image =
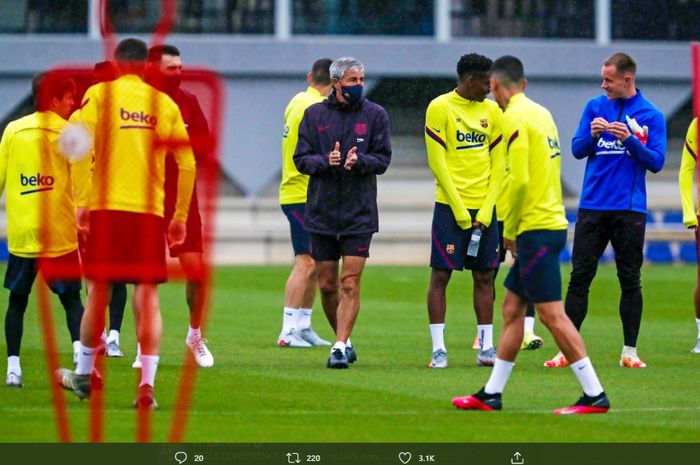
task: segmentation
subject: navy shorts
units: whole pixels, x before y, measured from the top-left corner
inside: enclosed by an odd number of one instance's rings
[[[562,289],[559,256],[566,244],[567,236],[567,230],[554,231],[550,230],[535,230],[522,233],[516,237],[517,257],[505,280],[504,286],[524,300],[535,303],[553,302],[562,300]]]
[[[304,225],[305,203],[299,203],[295,204],[280,205],[289,222],[293,249],[295,255],[310,254],[311,250],[311,244],[309,234],[306,230]]]
[[[372,237],[371,234],[355,236],[335,236],[309,233],[311,242],[311,256],[316,261],[337,261],[343,256],[350,256],[369,257],[369,249]]]
[[[490,226],[483,230],[478,252],[476,257],[467,256],[467,251],[473,228],[463,230],[457,223],[449,205],[439,203],[435,203],[432,227],[432,245],[430,265],[432,269],[459,270],[465,269],[483,271],[497,269],[499,262],[499,235],[497,218],[494,210]],[[470,209],[469,212],[473,222],[478,211]]]
[[[45,258],[31,258],[21,257],[10,254],[8,259],[4,282],[4,287],[14,293],[24,295],[29,295],[37,274],[40,270],[50,289],[58,295],[81,291],[79,256],[77,250],[59,257]]]
[[[505,246],[505,242],[503,234],[504,232],[504,221],[498,221],[499,233],[499,262],[502,263],[506,260],[507,250]]]

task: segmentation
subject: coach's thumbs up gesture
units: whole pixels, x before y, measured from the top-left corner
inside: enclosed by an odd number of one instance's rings
[[[356,164],[357,160],[357,147],[355,146],[348,151],[345,162],[344,167],[347,170],[351,170],[354,165]]]
[[[340,165],[341,157],[340,150],[339,152],[340,146],[338,141],[337,141],[334,148],[329,154],[328,161],[329,159],[329,165],[332,166],[338,166]]]

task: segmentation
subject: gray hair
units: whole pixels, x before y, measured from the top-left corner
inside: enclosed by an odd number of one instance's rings
[[[356,71],[364,73],[364,65],[360,61],[355,58],[351,57],[342,57],[335,60],[330,66],[329,72],[331,79],[335,79],[340,80],[344,75],[348,71]]]

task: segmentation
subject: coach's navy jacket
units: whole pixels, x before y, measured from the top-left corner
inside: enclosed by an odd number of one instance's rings
[[[370,234],[378,231],[378,222],[376,176],[385,172],[391,160],[390,131],[387,113],[382,107],[365,99],[353,106],[340,103],[332,92],[328,99],[308,107],[300,124],[298,142],[293,159],[298,171],[310,175],[304,221],[306,230],[318,234],[347,236]],[[341,162],[339,166],[329,166],[328,157],[336,142],[340,143]],[[357,147],[357,161],[350,171],[343,168],[346,155],[353,146]]]

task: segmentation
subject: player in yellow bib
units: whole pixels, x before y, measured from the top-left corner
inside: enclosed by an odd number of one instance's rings
[[[499,261],[499,236],[495,205],[505,173],[505,165],[501,129],[502,113],[495,102],[485,99],[490,90],[488,72],[492,61],[484,56],[473,53],[461,57],[457,65],[458,85],[455,90],[437,97],[429,105],[426,112],[425,135],[428,163],[436,181],[434,213],[432,227],[431,276],[428,294],[429,327],[433,346],[430,368],[443,368],[447,367],[447,351],[444,340],[446,305],[446,290],[453,270],[471,269],[474,284],[473,301],[480,341],[480,350],[476,360],[479,366],[492,365],[496,354],[493,344],[493,320],[494,278]]]
[[[572,406],[554,410],[555,414],[574,414],[607,413],[609,402],[587,355],[583,340],[563,309],[559,255],[566,243],[568,225],[563,206],[560,177],[561,155],[557,128],[549,111],[523,94],[527,83],[521,61],[514,56],[504,56],[495,61],[491,69],[491,86],[494,97],[504,111],[503,132],[510,162],[509,180],[510,186],[509,203],[510,209],[505,219],[504,240],[516,259],[505,281],[506,293],[503,305],[503,327],[498,346],[498,353],[489,379],[485,386],[473,395],[454,398],[452,402],[457,408],[468,410],[502,410],[501,395],[515,363],[523,338],[523,324],[528,302],[533,302],[542,320],[567,358],[576,361],[570,365],[583,389],[583,396]]]
[[[700,236],[698,230],[698,218],[699,218],[694,199],[695,195],[693,183],[696,176],[696,168],[698,148],[697,129],[698,121],[696,117],[691,123],[687,131],[683,150],[679,175],[679,185],[681,196],[683,212],[683,222],[686,227],[695,231],[696,239],[696,248],[700,248]],[[696,322],[698,329],[698,336],[696,345],[690,352],[700,355],[700,270],[694,294],[694,302]]]

